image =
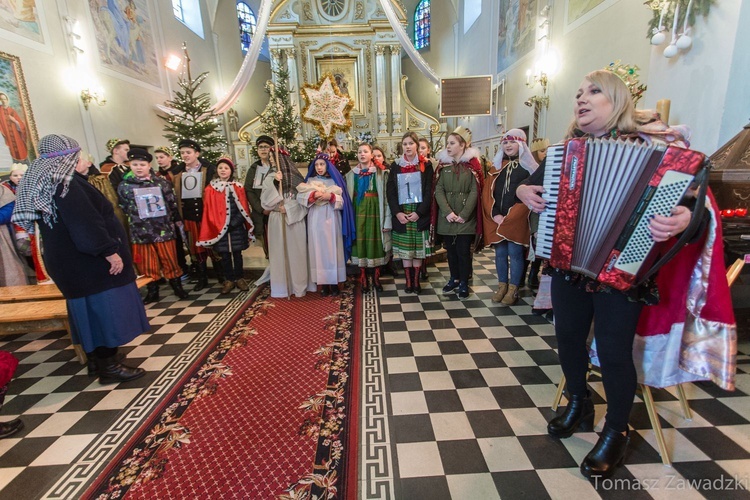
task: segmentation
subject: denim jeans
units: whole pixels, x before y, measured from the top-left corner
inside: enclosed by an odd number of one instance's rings
[[[495,261],[498,278],[498,282],[503,283],[509,283],[517,286],[521,283],[524,265],[524,246],[505,240],[495,245]],[[510,281],[508,274],[509,268],[508,261],[510,258]]]

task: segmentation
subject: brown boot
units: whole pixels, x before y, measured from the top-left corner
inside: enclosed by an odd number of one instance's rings
[[[237,288],[242,291],[247,291],[249,290],[249,286],[245,279],[241,278],[237,280],[236,285]]]
[[[509,285],[506,293],[501,302],[504,306],[512,306],[517,302],[518,298],[518,285]]]
[[[492,302],[497,303],[503,302],[502,301],[506,294],[508,289],[508,284],[506,283],[499,283],[498,288],[498,290],[494,293],[492,298]]]
[[[223,282],[223,285],[221,291],[222,294],[227,294],[231,292],[235,287],[235,283],[233,281],[227,280]]]

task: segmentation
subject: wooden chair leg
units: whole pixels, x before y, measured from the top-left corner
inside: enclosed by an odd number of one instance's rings
[[[552,411],[557,411],[557,409],[561,400],[566,382],[565,375],[562,375],[560,381],[558,385],[556,394],[551,407]]]
[[[68,320],[64,320],[63,323],[68,336],[71,340],[73,347],[80,364],[85,366],[88,362],[86,354],[81,345],[73,342]]]
[[[677,384],[676,388],[678,396],[681,406],[684,418],[687,420],[692,420],[692,414],[684,389],[684,384]]]
[[[660,455],[661,455],[663,464],[667,466],[671,466],[671,462],[662,431],[657,410],[656,410],[652,394],[649,386],[642,384],[639,386],[641,386],[643,397],[656,439]]]

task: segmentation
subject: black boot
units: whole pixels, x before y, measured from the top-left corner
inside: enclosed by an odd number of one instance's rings
[[[629,432],[625,435],[618,431],[612,429],[605,426],[595,446],[586,456],[580,466],[581,474],[590,479],[594,476],[603,478],[607,478],[613,475],[617,468],[623,464],[625,455],[630,439]]]
[[[0,439],[10,436],[23,429],[24,425],[20,419],[16,418],[16,419],[6,422],[0,423]]]
[[[398,278],[398,270],[395,263],[391,257],[386,265],[387,268],[394,278]]]
[[[529,286],[533,289],[537,289],[539,286],[539,272],[542,261],[542,259],[537,258],[531,263],[529,273],[528,282]]]
[[[169,279],[169,283],[173,290],[176,296],[181,299],[185,299],[189,297],[189,294],[183,289],[182,284],[180,278]]]
[[[593,430],[594,418],[594,406],[589,394],[588,390],[585,396],[574,395],[570,396],[568,405],[562,415],[557,416],[549,422],[547,429],[550,436],[558,438],[569,438],[579,427],[583,431],[589,431]]]
[[[143,300],[143,304],[147,304],[159,301],[159,286],[157,282],[152,282],[147,284],[147,293]]]
[[[330,287],[329,285],[322,285],[321,288],[321,296],[323,297],[327,297],[331,294]]]
[[[217,279],[218,283],[221,284],[225,282],[225,277],[223,267],[223,263],[221,259],[212,259],[213,269]]]
[[[420,271],[419,280],[423,281],[427,281],[428,279],[428,275],[426,267],[426,264],[419,269],[421,269]]]
[[[197,264],[196,269],[197,282],[193,290],[195,292],[202,290],[208,286],[207,275],[207,267],[206,262],[202,262]]]
[[[123,382],[137,379],[143,376],[146,372],[141,368],[135,368],[119,363],[114,356],[107,358],[95,358],[99,375],[99,382],[103,384]]]

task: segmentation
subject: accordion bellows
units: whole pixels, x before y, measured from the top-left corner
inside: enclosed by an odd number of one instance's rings
[[[552,267],[577,272],[620,290],[626,290],[637,284],[658,255],[660,245],[653,243],[648,228],[649,219],[656,214],[667,216],[686,194],[696,175],[703,167],[705,155],[688,149],[656,143],[649,144],[628,140],[575,138],[549,148],[545,169],[543,198],[547,201],[547,208],[540,216],[536,252],[538,256],[549,259]]]

